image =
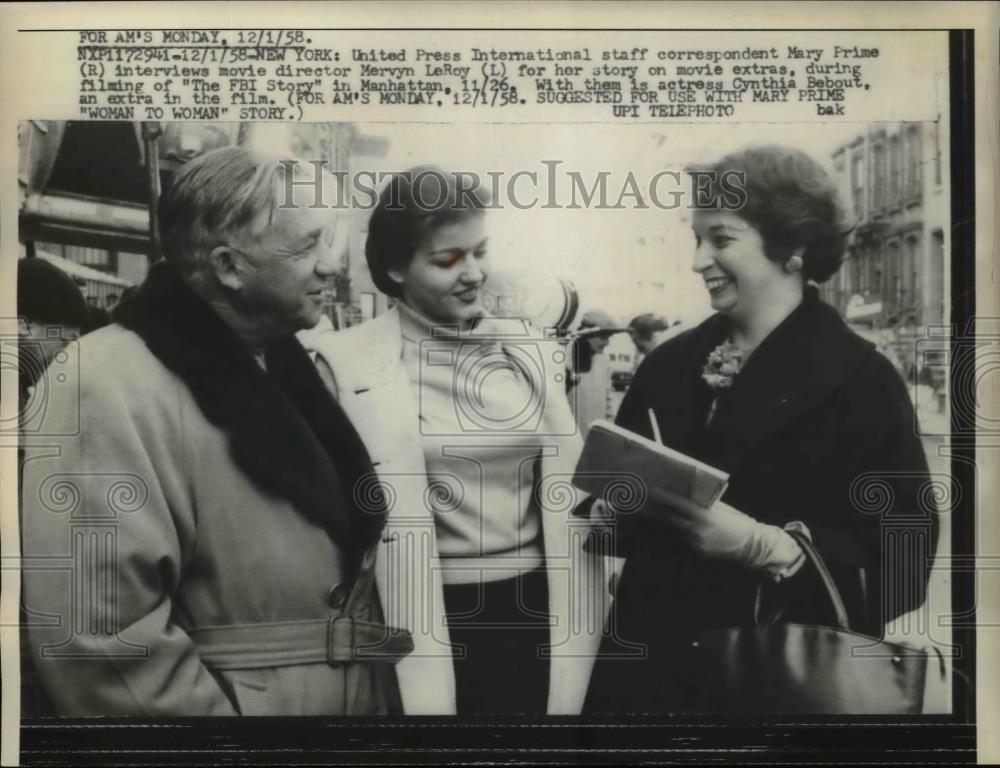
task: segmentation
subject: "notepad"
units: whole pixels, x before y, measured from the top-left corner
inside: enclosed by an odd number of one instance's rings
[[[650,488],[662,488],[684,497],[705,508],[711,507],[725,491],[729,477],[727,473],[684,454],[605,420],[597,420],[592,424],[576,469],[573,482],[580,489],[614,503],[614,496],[621,493],[622,482],[643,483],[647,496]]]

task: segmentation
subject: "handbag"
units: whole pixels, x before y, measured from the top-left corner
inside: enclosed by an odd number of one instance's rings
[[[753,625],[702,630],[682,649],[679,668],[684,670],[681,695],[695,712],[762,714],[852,714],[911,715],[924,713],[925,690],[929,682],[942,685],[947,675],[943,657],[935,648],[931,652],[906,644],[889,642],[851,630],[843,600],[823,560],[808,538],[797,531],[790,531],[806,556],[806,566],[816,571],[834,616],[834,627],[781,622],[780,609],[761,619],[761,584],[757,588]]]

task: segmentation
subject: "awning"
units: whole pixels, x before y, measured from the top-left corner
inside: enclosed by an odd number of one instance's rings
[[[46,195],[30,195],[24,202],[19,218],[19,238],[21,242],[47,242],[150,254],[149,213],[146,207],[111,200],[76,196]]]
[[[132,283],[113,275],[74,262],[59,256],[40,250],[36,250],[36,257],[41,258],[57,267],[72,277],[101,283],[122,288],[130,287]]]

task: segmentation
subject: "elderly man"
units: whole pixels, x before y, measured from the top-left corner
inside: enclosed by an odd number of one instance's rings
[[[81,339],[79,377],[60,389],[49,404],[44,432],[55,449],[26,463],[24,497],[25,605],[31,615],[35,663],[58,712],[67,715],[310,715],[391,713],[398,700],[392,664],[413,648],[409,635],[384,626],[371,573],[386,511],[373,499],[355,500],[354,485],[373,471],[364,446],[293,334],[318,323],[325,282],[335,269],[330,211],[314,204],[317,191],[294,165],[232,147],[211,151],[181,168],[159,205],[165,263],[154,266],[143,286],[116,310],[113,324]]]

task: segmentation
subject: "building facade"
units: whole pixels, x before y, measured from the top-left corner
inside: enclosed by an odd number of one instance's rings
[[[873,126],[832,152],[834,173],[844,201],[856,224],[849,241],[847,257],[841,270],[821,287],[824,298],[839,309],[851,325],[880,344],[910,378],[919,374],[914,345],[917,339],[924,337],[928,326],[948,323],[948,273],[946,260],[949,215],[947,137],[942,134],[947,124],[940,119],[932,123],[883,123]]]

